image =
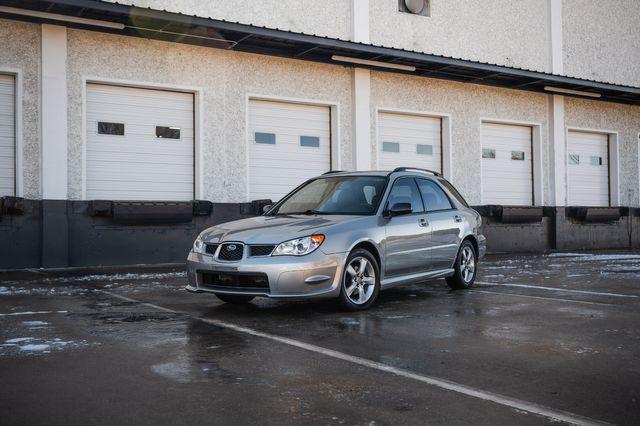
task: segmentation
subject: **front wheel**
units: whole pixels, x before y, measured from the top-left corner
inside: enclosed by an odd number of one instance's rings
[[[379,271],[379,267],[375,258],[368,250],[362,249],[356,249],[350,253],[346,261],[342,277],[341,290],[339,298],[342,306],[347,310],[352,311],[356,311],[368,309],[376,300],[380,289]]]
[[[446,278],[447,284],[453,289],[467,289],[471,287],[475,281],[477,265],[477,256],[476,251],[473,245],[469,240],[464,240],[460,248],[454,265],[454,275]]]
[[[224,302],[234,304],[244,304],[249,302],[254,299],[255,296],[243,295],[234,295],[230,294],[214,293],[218,298]]]

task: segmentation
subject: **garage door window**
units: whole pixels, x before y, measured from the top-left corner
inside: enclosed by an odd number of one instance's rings
[[[314,147],[318,148],[320,145],[320,141],[319,137],[311,136],[300,136],[300,145],[304,147]]]
[[[521,151],[512,151],[511,154],[511,158],[512,160],[523,161],[525,160],[525,153]]]
[[[417,154],[426,155],[433,155],[433,146],[431,145],[424,145],[418,144],[417,147]]]
[[[400,149],[399,150],[399,145],[398,143],[390,142],[383,142],[383,151],[386,152],[399,153]]]
[[[275,134],[271,133],[267,133],[257,132],[255,134],[255,142],[261,144],[274,144],[276,143],[276,139]]]
[[[115,135],[124,136],[124,123],[100,122],[98,124],[98,134]]]
[[[590,164],[593,166],[600,166],[603,164],[602,161],[602,157],[596,156],[592,156],[590,159]]]
[[[171,139],[180,139],[180,129],[181,128],[177,127],[156,126],[156,138]]]
[[[577,154],[569,154],[569,164],[572,165],[579,165],[580,163],[580,156]]]
[[[496,157],[496,153],[494,149],[484,148],[482,150],[482,158],[489,159],[495,159]]]

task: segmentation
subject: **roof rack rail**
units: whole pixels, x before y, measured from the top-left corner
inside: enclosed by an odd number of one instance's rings
[[[435,176],[441,177],[440,176],[442,175],[440,173],[427,169],[420,168],[414,167],[399,167],[394,169],[391,173],[413,170],[421,171],[433,174]]]
[[[338,173],[342,173],[345,171],[337,170],[332,170],[328,171],[322,174],[325,175]]]

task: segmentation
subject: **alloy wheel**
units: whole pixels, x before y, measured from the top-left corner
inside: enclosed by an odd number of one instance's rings
[[[463,248],[460,258],[460,272],[463,280],[466,284],[472,281],[475,273],[475,255],[472,248],[468,246]]]
[[[373,296],[376,281],[375,270],[371,262],[364,257],[359,256],[352,259],[349,263],[346,269],[345,280],[345,292],[350,301],[358,305],[364,304]]]

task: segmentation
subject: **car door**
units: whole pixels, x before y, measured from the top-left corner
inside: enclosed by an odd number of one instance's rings
[[[420,178],[416,179],[426,210],[426,216],[430,226],[431,231],[427,242],[431,255],[430,265],[432,270],[440,270],[450,268],[453,264],[456,257],[462,231],[463,218],[438,183],[429,179]]]
[[[402,177],[394,181],[385,205],[385,210],[389,210],[397,203],[410,203],[412,207],[412,213],[400,216],[386,217],[385,229],[386,233],[385,246],[385,276],[389,277],[419,273],[428,270],[429,252],[427,245],[430,228],[427,221],[422,200],[415,180],[411,177]]]

